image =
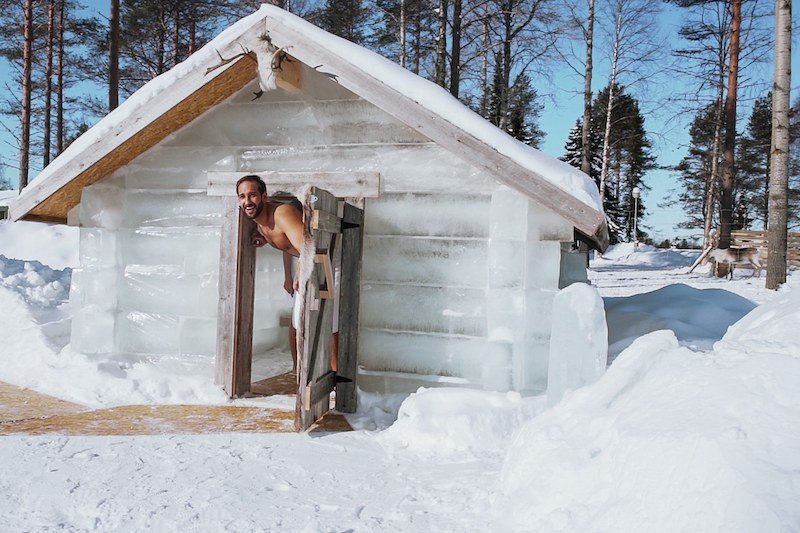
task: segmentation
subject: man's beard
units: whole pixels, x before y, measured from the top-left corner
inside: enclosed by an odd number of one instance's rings
[[[251,219],[255,219],[263,210],[263,204],[258,204],[252,203],[254,204],[248,204],[243,207],[242,210],[247,217]],[[248,211],[248,207],[254,207],[254,209]]]

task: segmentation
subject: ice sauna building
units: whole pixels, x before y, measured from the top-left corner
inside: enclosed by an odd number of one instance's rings
[[[588,247],[604,250],[609,239],[595,186],[582,172],[516,141],[470,111],[441,88],[360,47],[336,37],[276,7],[266,6],[228,29],[186,61],[150,82],[75,142],[31,183],[9,209],[12,218],[80,224],[80,268],[73,273],[72,349],[85,353],[125,358],[214,360],[221,220],[220,198],[208,194],[210,176],[217,172],[242,173],[286,172],[307,183],[319,172],[376,172],[380,175],[379,195],[363,199],[365,219],[358,337],[360,387],[385,391],[415,390],[420,384],[450,383],[501,390],[541,391],[546,383],[552,299],[559,288],[586,277],[585,264]],[[263,353],[286,342],[279,318],[292,304],[283,287],[281,256],[272,250],[260,249],[257,258],[254,353]]]

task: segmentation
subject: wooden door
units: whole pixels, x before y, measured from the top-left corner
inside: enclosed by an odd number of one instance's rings
[[[333,194],[313,186],[304,202],[304,222],[307,234],[313,242],[313,260],[310,250],[301,250],[300,271],[304,271],[303,263],[313,261],[313,268],[307,280],[301,280],[300,294],[302,298],[301,321],[298,330],[298,388],[295,423],[296,428],[301,431],[306,430],[330,409],[330,392],[337,390],[337,409],[352,413],[356,408],[357,336],[358,326],[358,296],[359,292],[363,211],[349,204],[344,204],[344,218],[339,217],[339,202]],[[341,256],[341,282],[339,291],[339,358],[338,373],[332,369],[331,358],[334,306],[337,302],[334,283],[336,259]]]

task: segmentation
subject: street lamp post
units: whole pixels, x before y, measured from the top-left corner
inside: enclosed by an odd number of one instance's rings
[[[638,247],[638,235],[637,231],[638,211],[638,204],[641,192],[638,187],[633,187],[632,193],[634,200],[635,205],[634,210],[633,231],[634,247],[635,251]]]

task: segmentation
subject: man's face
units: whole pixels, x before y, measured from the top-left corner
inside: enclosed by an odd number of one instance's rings
[[[253,219],[259,215],[263,209],[265,200],[264,195],[259,191],[258,186],[254,181],[247,180],[240,183],[237,191],[239,206],[248,218]]]

